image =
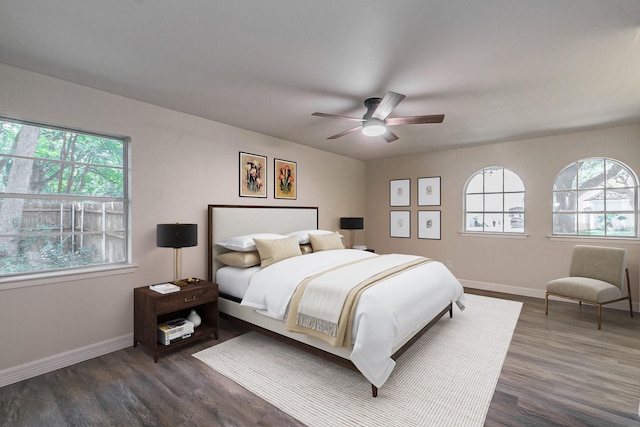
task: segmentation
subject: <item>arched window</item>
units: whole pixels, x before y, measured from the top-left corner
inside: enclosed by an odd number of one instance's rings
[[[517,174],[510,170],[502,167],[493,166],[484,168],[473,174],[468,180],[465,186],[465,232],[506,233],[524,233],[525,217],[525,190],[523,182]]]
[[[570,164],[556,176],[553,186],[553,235],[627,237],[634,238],[638,236],[637,224],[638,210],[638,181],[634,172],[621,162],[607,158],[586,158]]]

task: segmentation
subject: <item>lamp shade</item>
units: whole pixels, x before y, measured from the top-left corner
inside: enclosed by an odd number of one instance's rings
[[[157,247],[166,247],[177,248],[197,246],[197,224],[184,224],[177,223],[173,224],[157,224]]]
[[[340,220],[340,228],[346,230],[360,230],[364,229],[364,219],[361,217],[341,217]]]

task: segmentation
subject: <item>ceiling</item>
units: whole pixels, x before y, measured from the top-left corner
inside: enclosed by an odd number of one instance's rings
[[[156,0],[1,0],[0,5],[0,62],[123,96],[358,159],[377,159],[640,122],[640,0],[415,0],[411,1],[353,0],[348,1],[272,0],[268,1]],[[390,117],[445,113],[444,123],[396,126],[392,129],[401,139],[389,144],[379,137],[366,137],[357,131],[334,141],[326,138],[355,126],[352,122],[310,116],[315,111],[360,117],[367,111],[362,103],[367,97],[382,96],[389,90],[407,95]]]

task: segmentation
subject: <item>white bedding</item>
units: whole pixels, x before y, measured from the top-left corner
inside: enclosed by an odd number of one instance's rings
[[[381,387],[386,381],[396,364],[391,357],[395,347],[413,335],[438,314],[449,302],[456,302],[460,308],[464,307],[464,295],[462,285],[443,264],[434,261],[407,271],[367,290],[362,294],[355,312],[352,334],[354,346],[349,359],[374,386]],[[253,308],[271,317],[281,320],[285,318],[289,301],[298,284],[307,277],[346,262],[379,255],[364,251],[344,249],[319,252],[287,259],[261,269],[251,275],[248,288],[241,305]]]
[[[251,276],[256,272],[260,270],[259,266],[247,268],[234,267],[230,266],[226,266],[219,269],[216,273],[216,282],[219,288],[219,293],[229,295],[241,299],[244,297],[248,288]]]

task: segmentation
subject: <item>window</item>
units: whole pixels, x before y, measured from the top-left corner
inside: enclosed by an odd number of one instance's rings
[[[487,167],[473,174],[468,180],[465,187],[465,231],[470,232],[505,233],[515,233],[524,234],[525,214],[525,196],[524,185],[519,176],[510,170],[502,167]]]
[[[127,182],[127,143],[124,139],[0,118],[0,277],[100,265],[123,263],[127,260],[128,221]]]
[[[615,160],[606,158],[587,158],[571,164],[564,169],[556,176],[553,186],[553,235],[627,237],[634,238],[638,236],[637,228],[638,204],[638,182],[634,172],[623,164]]]

